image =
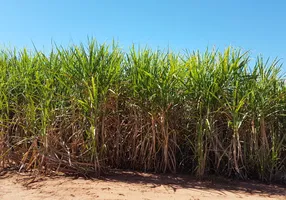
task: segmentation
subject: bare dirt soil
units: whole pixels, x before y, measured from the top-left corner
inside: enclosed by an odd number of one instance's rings
[[[235,181],[219,178],[212,178],[212,180],[199,181],[190,176],[180,175],[164,175],[141,173],[120,171],[111,174],[99,179],[86,179],[82,177],[52,176],[36,176],[25,173],[21,174],[13,172],[7,172],[3,171],[0,174],[0,200],[42,200],[46,199],[61,200],[78,200],[101,199],[141,199],[148,200],[155,199],[162,200],[173,199],[200,200],[211,199],[213,200],[228,199],[234,200],[239,199],[256,200],[265,199],[271,199],[286,200],[286,187],[282,186],[261,184],[253,181],[241,182],[243,181]]]

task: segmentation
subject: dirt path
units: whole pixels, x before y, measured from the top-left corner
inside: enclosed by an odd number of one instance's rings
[[[39,177],[35,178],[26,174],[18,175],[20,174],[10,173],[0,176],[0,200],[38,200],[51,199],[56,200],[109,199],[159,199],[163,200],[172,199],[201,200],[210,199],[214,200],[227,199],[246,199],[250,200],[271,199],[286,200],[286,189],[281,186],[267,185],[260,184],[253,182],[241,182],[222,179],[213,181],[196,181],[192,178],[187,176],[178,176],[158,175],[129,172],[122,172],[107,176],[103,179],[86,180],[83,178],[75,178],[62,176],[52,177]]]

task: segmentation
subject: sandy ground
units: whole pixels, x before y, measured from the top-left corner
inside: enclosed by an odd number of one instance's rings
[[[156,199],[163,200],[172,199],[201,200],[210,199],[214,200],[227,199],[245,199],[250,200],[271,199],[286,200],[286,188],[282,186],[272,185],[265,185],[250,181],[246,182],[241,182],[215,178],[211,181],[198,181],[191,177],[182,175],[159,175],[121,171],[100,179],[87,179],[80,177],[52,176],[53,177],[33,176],[27,174],[23,174],[7,172],[0,175],[0,200],[42,200],[46,199],[65,200],[112,199],[142,199],[147,200]]]

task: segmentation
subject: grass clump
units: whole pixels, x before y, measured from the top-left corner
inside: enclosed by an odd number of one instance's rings
[[[252,178],[267,181],[285,181],[286,168],[286,135],[285,98],[286,90],[283,78],[279,75],[281,67],[277,61],[264,61],[260,56],[253,67],[249,66],[249,54],[228,47],[224,52],[211,51],[180,54],[143,49],[132,48],[128,53],[124,53],[117,46],[99,45],[92,39],[87,45],[72,46],[67,48],[55,47],[48,55],[38,51],[30,53],[25,49],[19,51],[2,48],[0,55],[0,159],[2,166],[15,165],[22,169],[58,170],[67,173],[100,173],[109,168],[119,168],[161,172],[174,172],[186,171],[200,177],[210,174],[217,174],[245,179]]]

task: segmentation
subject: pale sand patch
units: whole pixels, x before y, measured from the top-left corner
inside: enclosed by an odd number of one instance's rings
[[[46,199],[65,200],[117,199],[140,199],[149,200],[153,199],[164,200],[172,199],[181,200],[203,200],[210,199],[214,200],[229,199],[237,200],[239,199],[254,200],[271,199],[286,200],[286,189],[282,186],[261,184],[252,181],[246,182],[233,181],[224,179],[220,179],[211,181],[198,181],[191,177],[180,175],[158,175],[142,173],[128,172],[119,172],[101,179],[89,179],[60,176],[47,177],[39,176],[35,178],[26,174],[9,173],[0,177],[0,200],[42,200]]]

